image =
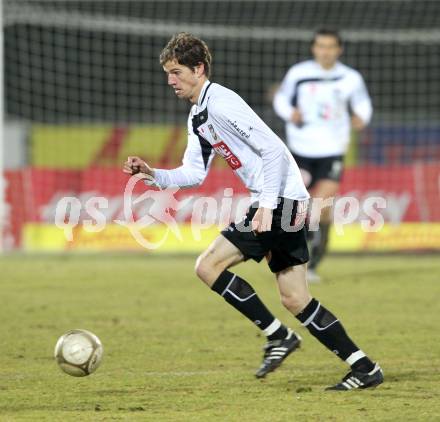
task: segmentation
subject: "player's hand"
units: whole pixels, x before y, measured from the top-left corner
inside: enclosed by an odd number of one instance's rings
[[[262,208],[258,208],[252,220],[252,231],[257,234],[259,233],[266,232],[271,230],[272,222],[273,210],[269,208],[265,208],[261,207]]]
[[[154,170],[148,166],[145,162],[138,157],[134,157],[130,156],[124,164],[123,168],[123,172],[132,175],[140,175],[137,177],[144,178],[150,178],[154,177]]]
[[[303,124],[303,120],[301,111],[297,108],[294,108],[290,119],[295,125],[299,126]]]
[[[358,131],[360,131],[364,129],[366,125],[365,124],[361,118],[354,114],[351,118],[351,124],[352,128]]]

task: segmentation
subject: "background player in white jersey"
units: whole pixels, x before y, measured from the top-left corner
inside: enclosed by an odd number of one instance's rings
[[[153,182],[163,188],[172,185],[186,187],[202,184],[215,153],[223,157],[250,191],[255,202],[242,222],[229,225],[197,260],[195,270],[199,278],[263,331],[268,338],[262,364],[255,376],[262,377],[277,368],[286,357],[298,347],[301,341],[300,337],[274,317],[257,295],[249,283],[229,270],[232,266],[249,259],[259,262],[267,255],[270,269],[275,275],[283,304],[321,343],[351,366],[351,370],[343,380],[329,389],[346,390],[376,386],[384,380],[380,366],[372,362],[350,339],[338,319],[314,298],[309,293],[306,280],[306,264],[308,257],[305,227],[300,220],[305,218],[308,195],[297,166],[286,146],[236,93],[208,80],[211,64],[211,55],[207,46],[203,41],[187,33],[181,33],[172,38],[162,52],[160,61],[168,77],[168,82],[179,98],[186,99],[193,103],[188,122],[188,143],[181,167],[172,170],[154,169],[137,157],[129,157],[124,166],[125,172]]]
[[[325,199],[333,197],[337,194],[342,173],[344,156],[349,145],[350,127],[361,131],[369,122],[372,115],[372,105],[362,77],[359,72],[341,63],[338,59],[342,53],[342,41],[337,31],[322,29],[315,33],[311,48],[314,59],[298,63],[290,68],[274,98],[274,110],[286,123],[287,144],[300,168],[303,176],[304,182],[312,197]],[[325,207],[320,217],[319,232],[308,232],[311,239],[311,256],[308,275],[309,281],[318,281],[319,277],[314,271],[327,249],[329,227],[331,222],[331,207]]]

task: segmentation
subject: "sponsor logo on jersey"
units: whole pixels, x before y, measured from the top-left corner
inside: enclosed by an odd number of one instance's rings
[[[212,125],[213,124],[208,124],[208,128],[214,140],[217,141],[218,139],[218,137]]]
[[[242,167],[242,165],[239,159],[234,155],[226,144],[222,141],[220,141],[220,142],[213,145],[213,147],[217,154],[218,154],[224,158],[228,164],[233,170],[237,170],[238,168]]]
[[[228,123],[242,136],[246,138],[249,138],[250,136],[251,135],[239,127],[236,121],[232,122],[232,121],[228,119]],[[252,130],[252,127],[249,127],[249,131]]]

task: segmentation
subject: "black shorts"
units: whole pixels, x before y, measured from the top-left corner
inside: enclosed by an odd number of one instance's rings
[[[311,188],[320,180],[327,179],[339,182],[341,179],[343,171],[343,161],[344,157],[342,155],[317,158],[311,158],[302,156],[292,153],[292,154],[300,169],[303,177],[304,182],[307,188]]]
[[[268,264],[272,272],[276,273],[285,269],[291,266],[300,265],[308,262],[309,258],[306,235],[305,221],[307,213],[307,201],[300,202],[283,198],[280,198],[279,206],[273,211],[272,227],[271,231],[255,234],[251,229],[251,221],[258,207],[258,203],[252,204],[242,222],[236,224],[232,223],[220,233],[227,239],[237,247],[242,253],[246,259],[252,259],[259,262],[266,256],[268,257]]]

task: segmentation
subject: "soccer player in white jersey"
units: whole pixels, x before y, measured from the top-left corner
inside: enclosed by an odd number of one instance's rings
[[[275,276],[283,305],[326,347],[350,366],[350,372],[338,383],[328,388],[335,390],[347,390],[372,387],[383,382],[383,374],[378,364],[371,361],[352,341],[337,318],[309,293],[306,280],[306,264],[308,257],[305,227],[300,218],[305,217],[309,195],[302,181],[299,169],[286,146],[256,114],[238,94],[220,85],[210,82],[211,55],[207,46],[202,40],[184,32],[173,36],[161,53],[160,61],[168,77],[168,83],[179,98],[188,100],[193,103],[188,120],[188,142],[181,167],[169,170],[152,168],[138,157],[129,157],[124,166],[124,172],[145,179],[148,185],[153,182],[162,188],[176,185],[183,188],[201,184],[208,172],[214,153],[223,157],[249,190],[254,201],[243,221],[237,224],[231,223],[197,259],[195,270],[197,276],[228,303],[254,323],[267,337],[263,362],[256,375],[259,379],[277,368],[287,356],[300,345],[301,338],[272,315],[248,282],[230,271],[231,267],[250,258],[258,262],[267,257],[269,267]]]
[[[301,170],[304,182],[312,197],[325,199],[333,197],[337,194],[342,173],[344,156],[349,145],[350,127],[360,131],[369,123],[372,113],[371,101],[362,77],[360,73],[338,61],[342,51],[342,41],[337,31],[322,29],[315,33],[311,48],[314,59],[296,64],[290,68],[274,98],[274,110],[286,123],[287,144]],[[320,281],[315,269],[326,251],[331,220],[331,207],[324,207],[320,216],[319,231],[308,233],[311,238],[311,255],[308,274],[309,281]]]

